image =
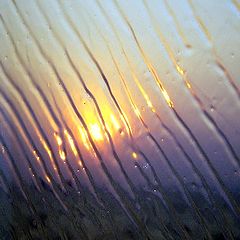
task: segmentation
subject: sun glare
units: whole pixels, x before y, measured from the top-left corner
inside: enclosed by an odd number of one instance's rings
[[[101,130],[98,124],[96,123],[92,124],[90,124],[89,130],[91,134],[94,139],[94,140],[99,141],[103,140],[103,136],[101,132]]]

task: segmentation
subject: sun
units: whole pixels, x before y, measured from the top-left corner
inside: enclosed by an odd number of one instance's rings
[[[94,140],[98,141],[102,141],[103,140],[103,136],[101,132],[101,130],[98,124],[96,123],[92,124],[90,124],[89,129],[89,130],[91,134],[94,139]]]

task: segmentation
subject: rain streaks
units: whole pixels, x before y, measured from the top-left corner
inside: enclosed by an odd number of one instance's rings
[[[67,199],[69,189],[75,190],[77,202],[83,201],[87,212],[94,215],[87,193],[93,195],[98,207],[106,213],[106,219],[115,238],[120,239],[117,232],[119,227],[111,205],[107,199],[108,195],[119,206],[119,210],[145,239],[156,239],[148,221],[153,221],[157,228],[166,239],[184,238],[191,239],[191,233],[183,216],[186,213],[205,238],[212,239],[212,230],[205,213],[205,208],[211,206],[209,211],[214,223],[227,239],[234,239],[234,233],[230,230],[228,216],[234,220],[240,212],[239,202],[233,189],[240,189],[232,183],[239,180],[238,172],[240,165],[239,149],[234,144],[239,138],[237,131],[234,136],[207,107],[214,95],[213,90],[206,93],[208,101],[206,105],[196,81],[188,72],[190,65],[180,63],[173,44],[178,44],[183,52],[182,57],[192,54],[192,48],[197,48],[204,55],[202,48],[207,41],[209,48],[208,52],[217,68],[210,71],[220,71],[224,79],[224,84],[230,87],[224,99],[239,99],[239,89],[237,83],[215,46],[214,36],[198,13],[197,4],[190,0],[186,1],[197,33],[203,34],[205,39],[198,38],[199,46],[192,44],[178,15],[170,2],[164,0],[160,2],[159,14],[163,9],[173,24],[174,30],[179,37],[168,42],[168,38],[171,34],[159,24],[150,3],[146,1],[130,4],[128,9],[118,1],[65,2],[60,0],[52,0],[48,8],[48,4],[41,1],[31,2],[28,6],[24,2],[12,0],[7,3],[5,11],[0,10],[0,30],[3,34],[0,59],[0,147],[0,188],[7,192],[13,181],[17,184],[25,200],[31,207],[33,214],[37,215],[28,185],[33,184],[40,196],[48,188],[68,215],[74,214]],[[216,115],[239,115],[238,101],[233,109],[218,108]],[[216,146],[220,147],[219,152],[224,154],[225,160],[216,162],[212,149]],[[135,25],[138,18],[147,18],[142,20],[144,35]],[[82,221],[79,231],[86,239],[90,239]],[[151,36],[158,45],[149,48],[148,40]],[[133,10],[132,6],[145,11],[142,16]],[[205,144],[202,139],[201,131],[208,134]],[[95,217],[100,227],[103,223],[96,212]],[[238,1],[232,0],[231,4],[239,10]],[[203,203],[199,203],[196,193],[203,197]],[[42,198],[47,207],[52,205],[46,202],[46,195]],[[146,199],[156,206],[147,206]],[[191,115],[185,109],[191,111],[199,114]],[[176,191],[180,199],[172,197]],[[154,217],[147,217],[152,210]],[[182,99],[188,99],[188,107],[185,103]],[[148,50],[156,48],[156,53]],[[229,179],[233,171],[237,173]],[[147,23],[152,27],[149,31]],[[161,57],[156,55],[162,51]],[[173,71],[165,75],[161,73]],[[179,96],[174,95],[176,89]],[[8,56],[3,55],[9,50]],[[196,191],[193,186],[199,186]]]

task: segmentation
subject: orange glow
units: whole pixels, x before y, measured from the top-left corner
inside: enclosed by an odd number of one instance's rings
[[[169,106],[169,107],[173,108],[174,107],[173,103],[170,98],[170,97],[167,92],[162,83],[158,75],[157,74],[157,73],[151,64],[152,63],[148,63],[149,68],[154,77],[154,78],[162,93],[165,99]]]
[[[51,151],[47,145],[43,140],[41,140],[42,144],[43,144],[44,148],[47,152],[50,158],[52,158],[52,154]]]
[[[53,160],[52,153],[45,141],[42,140],[44,139],[40,139],[41,143],[43,144],[44,148],[47,152],[51,161],[53,167],[56,172],[57,170],[56,166]]]
[[[155,81],[159,87],[165,99],[170,107],[172,108],[174,107],[173,103],[170,98],[167,92],[164,88],[163,84],[151,62],[149,61],[144,52],[140,46],[134,32],[133,31],[131,27],[130,28],[131,30],[138,46],[145,63],[152,74],[153,78],[154,76]],[[148,105],[150,101],[148,103],[148,98],[146,99],[146,97],[144,93],[143,93],[141,89],[140,90],[142,93],[147,101]],[[178,68],[176,69],[178,70],[182,72],[183,72],[181,68],[176,64]],[[154,106],[150,105],[151,108]]]
[[[163,95],[169,106],[169,107],[173,108],[174,107],[173,103],[170,98],[167,92],[163,87],[162,90]]]
[[[73,152],[76,157],[77,155],[77,151],[73,140],[69,133],[68,134],[67,130],[64,130],[65,135],[66,135],[70,146],[72,151]]]
[[[135,159],[137,159],[138,156],[136,152],[132,152],[132,157]]]
[[[83,165],[81,161],[78,161],[79,166],[82,167],[83,167]]]
[[[103,136],[101,132],[101,130],[98,124],[96,123],[92,124],[90,124],[89,129],[90,132],[93,138],[97,141],[101,141],[103,140]]]
[[[191,89],[191,84],[190,83],[186,81],[186,84],[189,89]]]
[[[138,108],[134,108],[134,111],[137,116],[137,117],[141,117],[141,116],[140,112]]]
[[[115,115],[111,114],[110,117],[113,124],[116,130],[120,130],[121,128],[120,124],[118,122],[114,116]]]
[[[48,182],[48,183],[52,183],[51,182],[50,178],[46,175],[45,177]]]
[[[89,151],[90,147],[88,143],[87,137],[85,131],[83,127],[80,127],[78,128],[83,142],[84,145]]]
[[[33,150],[33,153],[38,162],[40,161],[40,157],[38,156],[35,150]]]
[[[66,160],[66,153],[63,151],[61,145],[62,147],[63,142],[61,138],[58,134],[54,133],[54,135],[56,139],[58,145],[58,149],[59,155],[62,160]]]
[[[135,75],[134,73],[133,76],[134,80],[138,87],[138,88],[144,97],[146,101],[148,106],[151,108],[153,108],[153,106],[149,98],[149,97],[140,83],[138,79]]]
[[[58,136],[55,132],[54,135],[56,139],[58,146],[61,146],[62,144],[62,138],[61,140],[60,136]]]
[[[178,72],[182,75],[184,75],[184,71],[180,66],[176,64],[176,68]]]
[[[66,155],[64,151],[63,150],[59,150],[59,154],[61,159],[64,160],[66,159]]]

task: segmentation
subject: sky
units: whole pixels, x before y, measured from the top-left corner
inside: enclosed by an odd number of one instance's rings
[[[131,184],[140,189],[151,191],[146,178],[154,185],[159,181],[166,187],[175,187],[183,192],[185,184],[192,192],[197,185],[199,191],[205,192],[202,181],[202,177],[227,200],[229,196],[225,189],[240,191],[240,135],[239,128],[240,106],[239,98],[240,76],[239,64],[240,60],[240,6],[238,1],[172,1],[54,1],[0,1],[0,143],[1,148],[0,159],[1,178],[0,183],[4,186],[3,175],[9,180],[19,183],[26,180],[37,185],[36,178],[40,177],[50,184],[55,181],[62,186],[66,179],[76,185],[77,179],[91,190],[93,186],[89,179],[91,174],[97,185],[115,194],[112,182],[119,183],[125,191],[132,195]]]

